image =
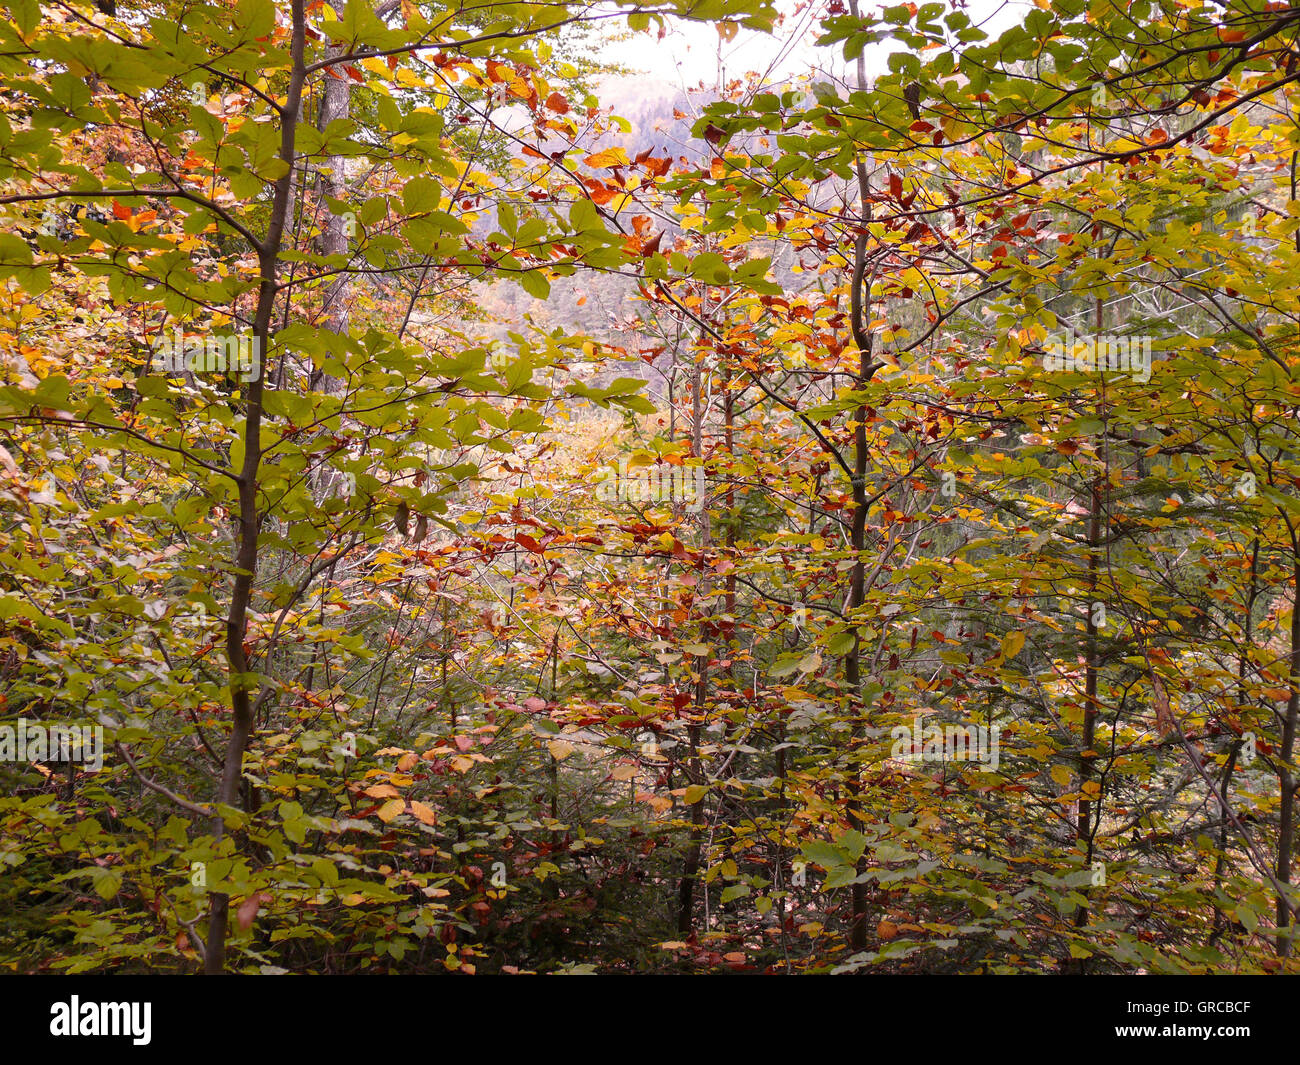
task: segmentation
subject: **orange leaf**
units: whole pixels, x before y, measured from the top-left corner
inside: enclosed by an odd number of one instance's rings
[[[547,98],[545,104],[547,108],[560,114],[566,114],[570,110],[568,101],[563,95],[558,92],[552,92]]]

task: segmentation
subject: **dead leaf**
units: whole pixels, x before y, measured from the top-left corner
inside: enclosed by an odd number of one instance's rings
[[[387,824],[405,811],[405,801],[399,798],[389,800],[379,809],[378,814],[380,820]]]

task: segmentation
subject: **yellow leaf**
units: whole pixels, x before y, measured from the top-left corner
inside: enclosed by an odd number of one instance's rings
[[[1003,657],[1009,660],[1015,657],[1023,647],[1025,642],[1025,633],[1020,630],[1016,630],[1003,637],[1001,644]]]
[[[1072,774],[1070,770],[1062,765],[1056,765],[1051,768],[1050,775],[1053,781],[1062,786],[1068,785],[1072,779]]]
[[[621,147],[612,147],[586,157],[584,161],[588,166],[595,168],[617,166],[627,166],[629,161],[626,151]]]
[[[411,811],[414,816],[423,823],[427,825],[432,825],[436,824],[436,815],[433,809],[423,803],[416,801],[412,801],[411,806]]]
[[[572,744],[565,740],[561,739],[551,740],[547,745],[548,751],[557,761],[562,760],[572,754],[576,749]]]
[[[379,810],[378,813],[380,820],[386,823],[391,822],[396,817],[405,811],[405,802],[401,799],[392,799],[384,804]]]

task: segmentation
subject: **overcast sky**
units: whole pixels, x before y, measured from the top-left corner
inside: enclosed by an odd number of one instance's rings
[[[776,79],[803,71],[815,64],[835,63],[834,71],[843,72],[842,51],[838,48],[813,48],[817,25],[816,15],[826,7],[821,0],[799,5],[788,0],[777,0],[777,7],[786,17],[771,35],[741,29],[731,41],[722,41],[713,24],[676,21],[662,41],[655,38],[655,30],[609,46],[603,53],[607,58],[677,87],[712,86],[718,81],[719,57],[727,79],[747,72],[772,70]],[[968,0],[965,9],[970,18],[993,36],[1022,19],[1033,6],[1030,0]],[[885,70],[886,47],[872,47],[866,51],[868,77]],[[881,6],[863,2],[861,8],[864,12],[877,10]]]

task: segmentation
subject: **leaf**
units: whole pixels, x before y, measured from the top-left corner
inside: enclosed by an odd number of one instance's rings
[[[749,884],[740,883],[730,885],[723,890],[720,897],[720,902],[724,904],[734,900],[751,894],[752,889]]]
[[[519,279],[522,287],[534,298],[544,300],[550,296],[550,282],[540,270],[530,270],[521,274]]]
[[[527,534],[518,531],[513,539],[531,553],[539,554],[543,554],[543,547],[537,540]]]
[[[1010,660],[1015,657],[1024,646],[1026,638],[1024,630],[1015,630],[1003,636],[1001,643],[1001,648],[1004,659]]]
[[[868,843],[867,837],[857,830],[851,829],[842,833],[835,842],[835,848],[844,853],[851,859],[855,861],[863,854]]]
[[[883,920],[878,923],[877,930],[877,937],[883,941],[889,941],[896,937],[898,933],[898,926],[894,923],[888,920]]]
[[[379,819],[385,823],[391,822],[399,815],[405,812],[406,805],[404,800],[400,799],[392,799],[381,806],[378,812]]]
[[[555,739],[547,743],[547,748],[551,755],[558,761],[565,759],[573,753],[577,749],[574,745],[563,739]]]
[[[801,851],[808,860],[827,869],[846,864],[846,856],[830,843],[825,841],[810,841],[802,846]]]
[[[236,913],[237,924],[240,929],[246,931],[251,927],[263,902],[271,902],[271,896],[261,891],[245,899],[238,907]]]
[[[418,820],[427,825],[434,826],[437,820],[435,811],[430,807],[422,802],[411,801],[411,812]]]
[[[827,643],[827,653],[836,656],[847,654],[853,647],[856,641],[853,632],[840,632]]]
[[[546,99],[545,104],[547,108],[560,114],[565,114],[569,112],[570,108],[567,98],[558,92],[551,92]]]
[[[625,149],[621,147],[612,147],[586,157],[583,163],[593,168],[605,168],[629,165],[630,161]]]
[[[701,801],[707,794],[709,790],[707,786],[699,785],[691,785],[686,788],[683,797],[683,801],[688,805],[693,805]]]

